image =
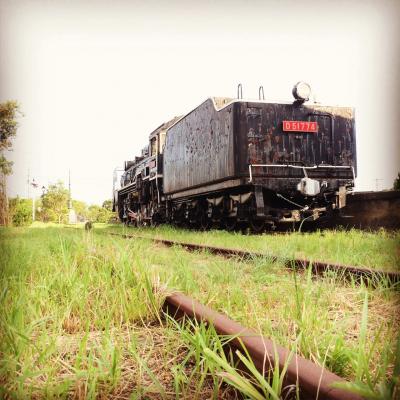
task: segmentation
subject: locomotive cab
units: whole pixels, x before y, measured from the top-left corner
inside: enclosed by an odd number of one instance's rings
[[[167,123],[161,125],[149,135],[149,141],[147,146],[142,149],[141,153],[141,157],[136,157],[134,162],[125,162],[125,171],[122,176],[121,181],[121,188],[116,191],[115,209],[117,210],[121,221],[126,223],[143,224],[151,224],[161,222],[163,213],[162,192],[162,177],[163,160],[162,156],[165,140],[166,130],[171,124],[177,120],[177,117]]]

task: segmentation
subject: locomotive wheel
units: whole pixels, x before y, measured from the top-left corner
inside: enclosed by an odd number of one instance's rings
[[[160,217],[158,213],[154,213],[151,218],[150,222],[150,226],[153,227],[157,227],[160,223]]]
[[[249,226],[252,232],[255,233],[262,233],[265,227],[265,221],[262,219],[254,217],[251,217],[249,221]]]
[[[119,219],[121,222],[125,222],[124,219],[124,211],[122,207],[118,207],[118,215]]]
[[[233,231],[236,229],[237,225],[237,219],[235,218],[229,217],[225,217],[223,221],[223,225],[226,230],[229,231]]]
[[[199,219],[200,229],[205,231],[210,229],[212,225],[212,221],[208,216],[206,212],[202,212]]]
[[[141,227],[145,225],[141,214],[140,213],[139,211],[137,214],[136,221],[135,219],[136,225],[137,227]]]
[[[183,213],[181,212],[177,212],[175,211],[172,218],[172,222],[175,226],[180,227],[184,227],[184,222]]]
[[[180,218],[175,220],[175,225],[180,228],[184,228],[182,229],[188,228],[188,224],[187,223],[183,218]]]

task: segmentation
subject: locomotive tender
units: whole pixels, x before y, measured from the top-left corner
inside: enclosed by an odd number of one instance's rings
[[[317,219],[322,216],[328,216],[346,205],[346,196],[353,187],[356,174],[356,153],[354,109],[346,107],[334,107],[309,102],[310,88],[305,82],[300,82],[293,88],[294,102],[288,103],[264,101],[260,87],[259,100],[245,100],[238,94],[238,98],[210,98],[183,117],[177,117],[159,127],[149,135],[149,145],[142,150],[142,155],[133,161],[126,161],[119,189],[114,178],[114,207],[121,221],[138,225],[163,223],[189,224],[206,230],[216,222],[228,230],[233,230],[238,226],[249,225],[252,230],[258,232],[267,227],[272,228],[281,223]]]

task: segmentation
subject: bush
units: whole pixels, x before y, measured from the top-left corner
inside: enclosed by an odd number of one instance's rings
[[[29,226],[32,222],[32,199],[21,199],[18,197],[9,200],[9,206],[10,218],[12,225],[17,226]]]
[[[397,177],[394,182],[393,189],[396,190],[400,190],[400,172],[399,172]]]
[[[111,211],[103,207],[101,207],[97,205],[93,205],[89,207],[89,219],[93,222],[104,223],[108,223],[112,219],[115,214]]]

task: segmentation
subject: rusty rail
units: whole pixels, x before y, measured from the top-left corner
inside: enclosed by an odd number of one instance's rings
[[[348,392],[342,389],[332,387],[332,383],[342,383],[346,381],[327,370],[295,354],[291,354],[289,350],[275,344],[269,339],[252,330],[246,328],[222,314],[214,311],[210,308],[181,293],[173,293],[167,297],[164,306],[165,312],[176,319],[185,315],[199,322],[206,321],[214,326],[217,334],[233,336],[233,338],[228,344],[232,350],[242,350],[244,345],[258,371],[265,375],[278,363],[281,371],[288,362],[284,385],[299,385],[301,399],[350,400],[362,400],[360,396]]]
[[[245,259],[251,259],[259,257],[268,257],[273,261],[282,260],[287,268],[305,269],[309,267],[314,274],[322,274],[327,271],[333,271],[347,277],[353,278],[357,281],[363,280],[370,285],[383,279],[387,281],[391,284],[396,284],[400,283],[400,272],[377,270],[364,267],[360,267],[306,259],[292,258],[294,259],[286,259],[271,255],[273,256],[258,252],[252,252],[244,250],[218,247],[191,243],[187,243],[169,240],[153,238],[149,237],[106,232],[111,235],[118,236],[130,239],[147,239],[157,243],[163,244],[167,246],[180,246],[190,251],[207,251],[213,254],[225,257],[239,257]]]
[[[163,308],[165,313],[178,320],[185,316],[200,322],[206,322],[213,325],[217,334],[231,337],[227,344],[234,354],[236,350],[243,351],[244,346],[254,365],[260,373],[267,377],[269,372],[278,364],[281,371],[286,367],[286,371],[283,388],[292,385],[299,386],[301,400],[310,400],[321,399],[332,400],[362,400],[361,396],[333,386],[338,383],[346,383],[347,381],[324,368],[298,355],[283,347],[276,344],[271,340],[253,330],[247,328],[223,314],[215,311],[178,291],[167,295]],[[192,250],[206,250],[224,256],[238,256],[243,257],[266,256],[259,253],[251,253],[241,250],[205,246],[151,238],[117,233],[103,232],[112,235],[131,239],[133,238],[148,239],[171,246],[180,245]],[[319,272],[325,269],[326,264],[317,262],[314,271]],[[309,260],[297,260],[302,267],[309,265]],[[242,364],[238,364],[238,368],[246,372],[246,367]],[[353,273],[353,269],[359,271],[358,267],[350,267],[349,271]]]

